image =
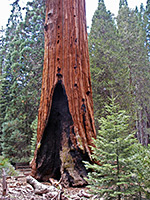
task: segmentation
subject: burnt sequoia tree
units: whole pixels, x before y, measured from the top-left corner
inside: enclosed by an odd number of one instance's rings
[[[91,151],[89,146],[92,145],[92,137],[96,137],[94,122],[93,107],[90,72],[88,47],[85,10],[85,0],[46,0],[46,7],[45,36],[45,49],[43,75],[40,106],[38,118],[37,145],[32,163],[32,176],[41,181],[46,181],[50,178],[60,179],[64,186],[81,186],[86,184],[84,178],[87,173],[82,161],[85,160],[90,160]]]

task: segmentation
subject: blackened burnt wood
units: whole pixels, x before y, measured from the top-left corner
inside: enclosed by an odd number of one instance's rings
[[[44,63],[43,76],[40,105],[38,119],[37,142],[37,146],[32,164],[32,176],[39,180],[44,181],[49,180],[49,178],[61,179],[64,186],[81,186],[87,183],[84,179],[86,175],[86,170],[82,162],[84,160],[90,160],[92,140],[96,135],[94,123],[92,93],[89,60],[87,33],[85,10],[85,0],[47,0],[46,3],[45,39],[45,48]]]

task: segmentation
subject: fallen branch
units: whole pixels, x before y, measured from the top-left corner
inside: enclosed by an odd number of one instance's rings
[[[39,182],[34,178],[32,176],[28,176],[26,179],[28,184],[29,183],[35,190],[35,194],[43,194],[50,193],[53,195],[51,196],[56,196],[56,192],[58,195],[60,191],[56,188],[53,186],[48,186],[43,184]]]
[[[78,195],[80,197],[92,198],[93,195],[92,195],[88,193],[83,190],[81,190]]]

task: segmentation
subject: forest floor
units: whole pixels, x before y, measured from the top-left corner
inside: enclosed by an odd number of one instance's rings
[[[2,179],[0,179],[0,200],[84,200],[88,199],[93,200],[97,200],[98,198],[89,194],[87,188],[63,188],[61,194],[62,195],[58,195],[55,191],[53,195],[49,193],[45,193],[38,195],[40,194],[35,194],[35,189],[29,184],[27,182],[26,176],[22,175],[24,174],[19,174],[18,176],[14,177],[8,177],[6,178],[7,184],[7,192],[4,198],[2,195],[2,190],[3,192],[2,183]],[[45,183],[46,186],[48,186],[51,184],[49,183]]]

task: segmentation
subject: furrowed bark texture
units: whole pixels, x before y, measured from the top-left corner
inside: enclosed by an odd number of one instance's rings
[[[93,107],[90,72],[88,46],[86,21],[85,10],[85,0],[47,0],[46,5],[45,37],[45,50],[44,61],[43,78],[40,104],[38,120],[37,141],[37,146],[32,164],[32,174],[36,179],[45,181],[52,177],[59,180],[61,177],[64,186],[81,186],[87,183],[84,179],[86,175],[86,171],[82,161],[90,159],[91,151],[89,145],[92,145],[92,137],[96,137],[96,133],[94,123]]]

